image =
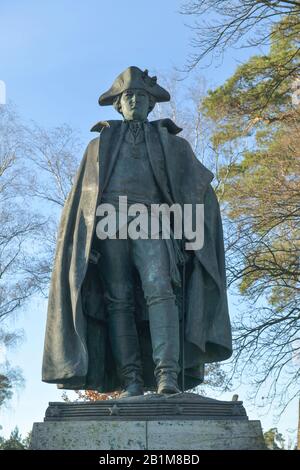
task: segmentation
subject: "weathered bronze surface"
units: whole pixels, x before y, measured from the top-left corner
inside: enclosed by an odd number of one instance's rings
[[[149,122],[147,116],[157,102],[170,100],[169,93],[158,85],[156,78],[136,67],[128,67],[115,81],[111,88],[99,98],[100,105],[114,105],[124,119],[97,123],[91,130],[101,133],[88,146],[63,210],[58,236],[50,290],[43,365],[43,380],[67,389],[91,389],[107,392],[124,389],[123,397],[140,395],[146,390],[156,390],[163,394],[177,393],[184,374],[185,390],[203,382],[204,363],[225,360],[231,355],[231,332],[228,314],[222,225],[218,203],[210,183],[214,175],[196,159],[188,142],[177,135],[181,129],[168,119]],[[180,240],[126,239],[99,240],[96,235],[96,209],[100,203],[109,203],[117,207],[118,196],[127,196],[128,203],[143,203],[147,207],[154,203],[205,205],[204,246],[200,249],[187,252]]]
[[[51,402],[46,412],[45,421],[99,420],[103,421],[118,420],[149,420],[196,420],[203,419],[226,420],[247,420],[248,418],[245,410],[241,401],[220,401],[190,393],[166,395],[166,396],[155,394],[144,395],[143,397],[135,397],[125,398],[118,400],[107,400],[94,402],[80,403],[69,403]]]

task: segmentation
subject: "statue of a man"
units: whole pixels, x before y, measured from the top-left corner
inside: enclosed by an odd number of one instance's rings
[[[148,122],[147,116],[157,102],[169,101],[170,94],[158,84],[156,78],[136,67],[130,67],[117,77],[111,88],[99,98],[99,105],[113,105],[124,119],[100,122],[91,129],[101,135],[89,143],[63,211],[58,236],[50,290],[43,365],[43,381],[58,384],[58,388],[75,389],[90,389],[107,392],[123,389],[122,397],[142,395],[144,390],[155,390],[162,394],[178,393],[183,373],[186,390],[203,382],[204,363],[226,360],[231,354],[231,332],[228,314],[222,227],[218,203],[210,183],[214,176],[195,157],[187,141],[177,136],[181,130],[169,119]],[[154,204],[204,206],[204,243],[202,247],[187,251],[184,244],[171,235],[165,238],[158,236],[151,238],[148,233],[133,238],[120,236],[121,231],[120,196],[126,197],[128,205],[141,204],[147,208]],[[118,220],[115,236],[105,239],[97,237],[98,207],[104,204],[112,204]],[[126,228],[132,219],[129,215],[126,222]]]

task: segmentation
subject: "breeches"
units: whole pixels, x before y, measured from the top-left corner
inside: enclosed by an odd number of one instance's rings
[[[162,374],[171,374],[175,382],[179,371],[179,330],[178,311],[171,282],[169,263],[169,255],[165,241],[161,239],[140,239],[136,240],[108,239],[99,241],[99,249],[101,256],[101,260],[99,264],[104,292],[104,299],[108,315],[109,335],[113,353],[120,372],[121,379],[125,385],[131,383],[142,383],[141,353],[136,325],[134,321],[135,306],[134,283],[134,270],[138,270],[144,295],[148,309],[153,361],[155,365],[154,374],[158,382]]]
[[[120,239],[107,239],[99,241],[99,248],[101,256],[100,267],[100,274],[104,289],[104,297],[108,313],[118,310],[134,310],[134,270],[136,269],[139,274],[144,295],[148,308],[170,299],[174,301],[175,297],[171,283],[169,255],[164,239],[140,239],[136,240],[128,239],[124,240]]]

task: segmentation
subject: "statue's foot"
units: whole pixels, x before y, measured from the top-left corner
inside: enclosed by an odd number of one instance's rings
[[[125,398],[143,395],[144,393],[143,387],[138,383],[132,383],[127,386],[126,387],[124,391],[120,394],[119,398]]]
[[[179,390],[177,380],[174,376],[167,374],[165,374],[159,378],[158,385],[157,393],[160,394],[173,394],[180,393],[180,388]]]

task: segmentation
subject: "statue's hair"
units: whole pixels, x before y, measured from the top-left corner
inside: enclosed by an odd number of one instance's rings
[[[121,105],[121,99],[122,93],[115,98],[115,99],[113,103],[113,107],[115,108],[118,113],[122,114]],[[155,97],[148,93],[149,99],[149,107],[148,114],[154,109],[156,102],[156,101]]]

